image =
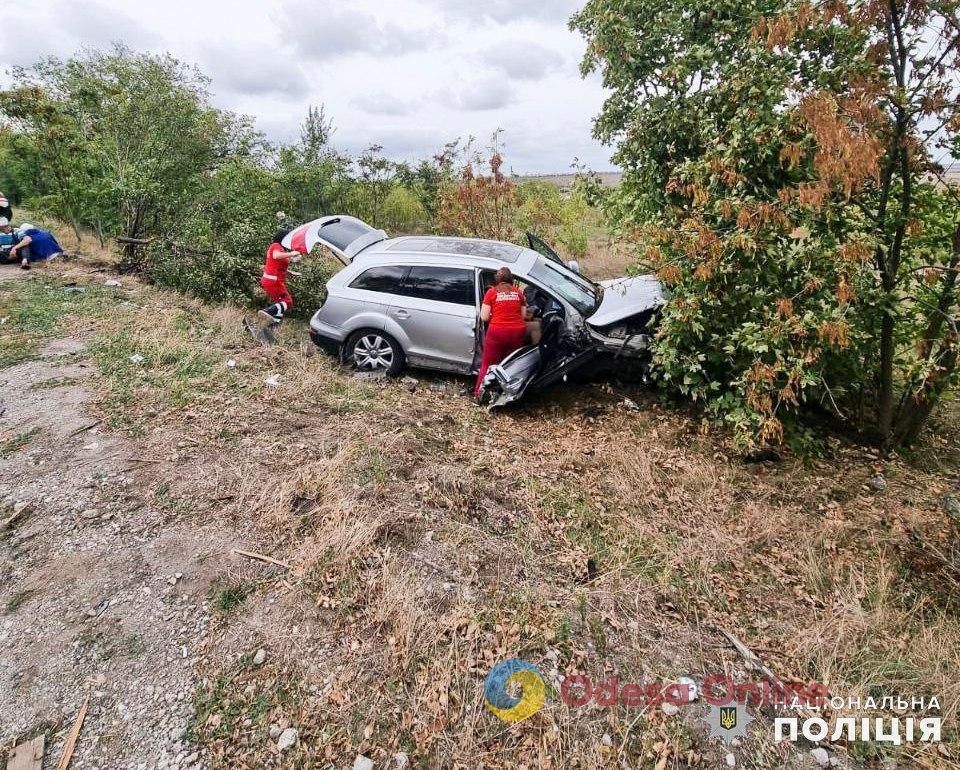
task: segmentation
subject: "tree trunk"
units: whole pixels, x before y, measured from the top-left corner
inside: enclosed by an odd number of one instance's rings
[[[893,368],[894,350],[894,337],[895,323],[889,308],[884,308],[881,324],[880,355],[880,375],[878,406],[878,431],[883,448],[888,451],[891,447],[890,440],[893,421],[894,405]]]
[[[951,326],[941,344],[937,345],[940,333],[956,302],[957,267],[960,263],[960,223],[953,234],[952,255],[942,281],[940,296],[937,305],[931,312],[931,318],[923,338],[926,359],[935,361],[936,367],[921,384],[918,392],[914,396],[907,395],[898,414],[890,446],[913,443],[932,412],[950,381],[958,360],[958,335]]]

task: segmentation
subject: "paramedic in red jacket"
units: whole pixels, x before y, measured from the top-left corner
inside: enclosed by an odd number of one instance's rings
[[[489,367],[501,362],[513,352],[525,345],[527,312],[524,294],[513,282],[513,277],[509,268],[503,267],[496,272],[493,285],[484,296],[480,313],[482,322],[489,322],[485,336],[480,370],[476,383],[474,397],[478,397],[481,384]]]
[[[267,251],[261,284],[271,304],[258,312],[263,315],[278,323],[283,319],[285,313],[293,307],[293,299],[286,286],[286,280],[289,263],[300,259],[301,255],[295,251],[287,251],[282,244],[283,239],[291,230],[281,230],[275,236]]]

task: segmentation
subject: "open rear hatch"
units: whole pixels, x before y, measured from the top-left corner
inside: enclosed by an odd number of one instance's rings
[[[336,255],[338,259],[346,265],[362,250],[374,244],[387,239],[386,231],[376,229],[356,218],[344,215],[334,215],[320,218],[297,227],[284,238],[282,244],[286,248],[306,255],[318,244],[325,246]]]

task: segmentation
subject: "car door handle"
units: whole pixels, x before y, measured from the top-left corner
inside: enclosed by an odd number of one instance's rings
[[[397,309],[399,310],[395,310],[395,314],[398,318],[405,319],[411,317],[408,311],[401,309]]]

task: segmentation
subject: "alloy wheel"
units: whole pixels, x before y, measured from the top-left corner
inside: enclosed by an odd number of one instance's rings
[[[368,334],[360,337],[354,345],[353,355],[356,366],[362,369],[388,369],[393,365],[394,357],[394,352],[390,343],[381,336],[376,334]]]

